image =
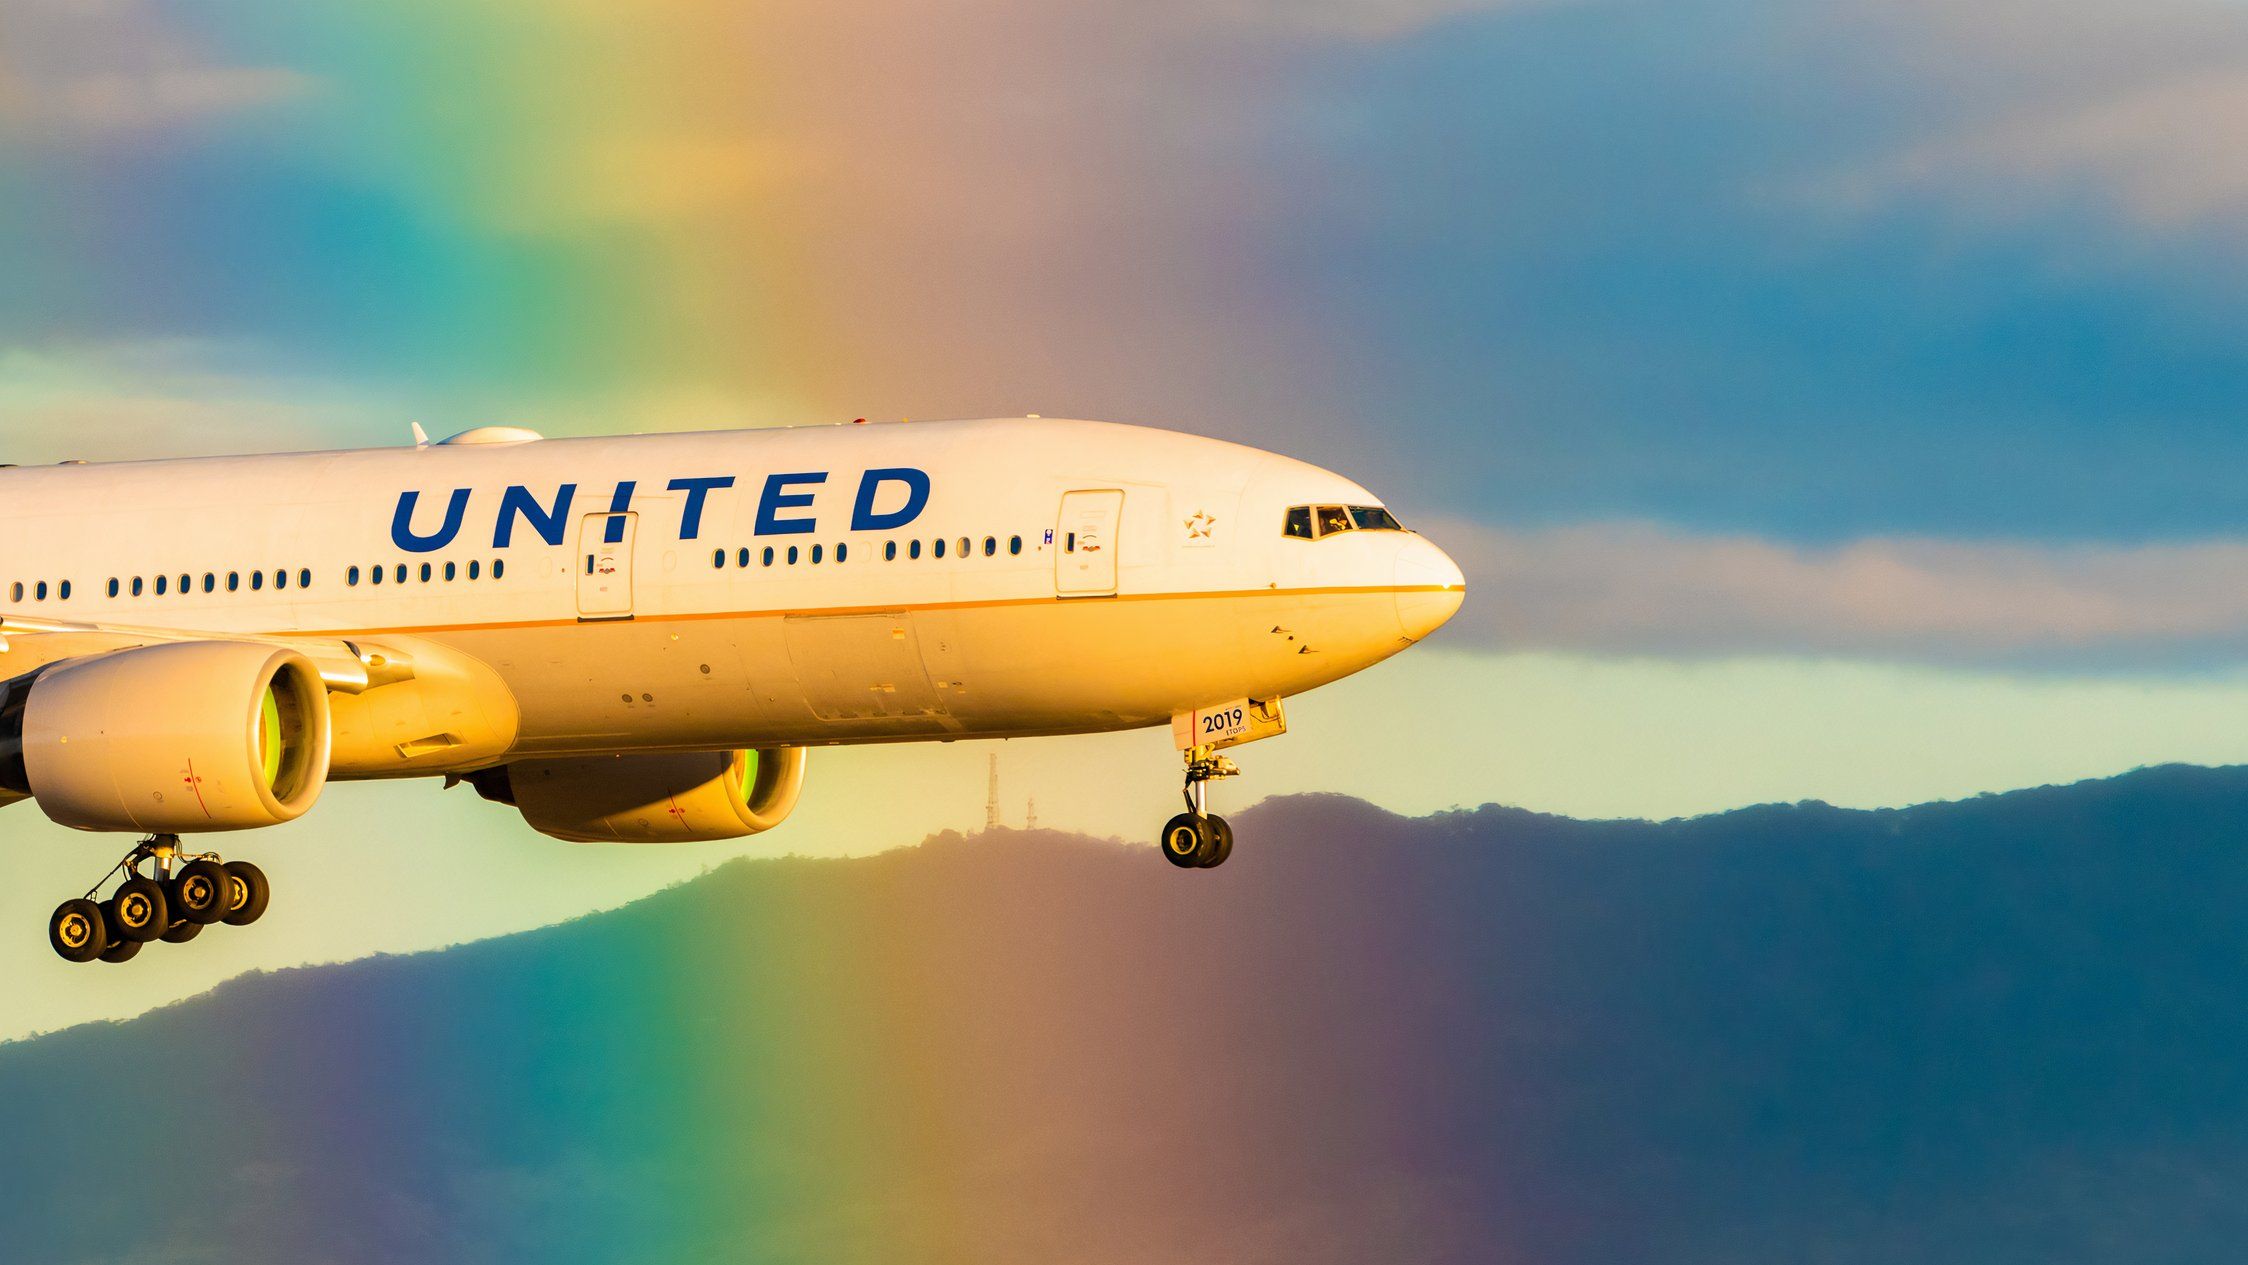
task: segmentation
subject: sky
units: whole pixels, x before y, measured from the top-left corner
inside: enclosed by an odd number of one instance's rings
[[[571,434],[1038,412],[1169,426],[1270,447],[1352,474],[1463,561],[1469,605],[1429,647],[1292,704],[1293,734],[1246,750],[1220,804],[1328,788],[1415,813],[1491,800],[1586,816],[1678,816],[1774,799],[1897,805],[2182,761],[2248,761],[2248,425],[2248,163],[2227,140],[2248,125],[2248,7],[2225,0],[1999,0],[1292,0],[958,0],[948,4],[457,2],[349,6],[0,0],[0,459],[22,462],[372,445],[500,422]],[[248,968],[452,943],[627,900],[735,854],[871,851],[981,820],[985,746],[817,753],[800,819],[744,844],[645,851],[554,845],[462,791],[343,787],[305,823],[231,842],[283,885],[260,928],[96,973],[53,962],[34,935],[50,905],[107,866],[112,844],[9,811],[11,847],[27,877],[0,905],[0,1037],[138,1009]],[[1139,838],[1171,811],[1176,774],[1164,734],[1006,744],[1010,814],[1032,793],[1046,823]]]

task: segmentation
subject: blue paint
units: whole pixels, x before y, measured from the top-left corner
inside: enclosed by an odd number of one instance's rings
[[[858,488],[851,520],[851,531],[885,531],[898,529],[912,522],[925,509],[930,491],[930,478],[926,472],[915,468],[873,468],[865,472]],[[874,503],[882,485],[892,483],[905,485],[907,495],[905,505],[898,510],[880,513],[874,511]]]
[[[794,485],[824,483],[828,477],[824,471],[770,475],[765,482],[757,514],[755,530],[756,535],[809,534],[816,530],[816,520],[812,518],[781,519],[778,515],[780,510],[810,506],[815,498],[811,492],[792,493],[785,490]]]
[[[471,489],[461,488],[451,492],[442,525],[435,534],[425,536],[416,534],[412,527],[412,520],[419,496],[419,491],[408,491],[401,493],[394,512],[390,537],[397,548],[412,553],[430,552],[443,548],[455,539],[461,528]]]
[[[667,484],[667,490],[687,492],[687,500],[683,510],[680,540],[697,540],[707,495],[711,490],[733,487],[735,480],[731,475],[695,478],[675,478]]]
[[[636,486],[636,481],[626,480],[620,482],[613,493],[609,508],[612,517],[607,522],[604,533],[604,543],[615,544],[622,542],[627,520],[622,516],[628,512]]]
[[[523,485],[510,485],[503,494],[493,540],[495,549],[510,547],[515,520],[520,516],[548,545],[560,545],[563,541],[566,522],[577,484],[567,483],[560,486],[552,507],[543,507]]]

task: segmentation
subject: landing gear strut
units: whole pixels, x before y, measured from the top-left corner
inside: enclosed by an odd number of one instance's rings
[[[263,872],[247,861],[224,862],[216,853],[187,854],[176,835],[156,835],[141,841],[82,897],[64,901],[50,918],[50,943],[58,955],[71,962],[107,961],[120,964],[135,955],[150,941],[187,942],[212,923],[247,925],[263,914],[271,891]],[[125,874],[112,896],[98,901],[93,896],[110,877]],[[152,863],[153,876],[141,873],[143,862]]]
[[[1165,858],[1180,868],[1214,868],[1225,861],[1233,848],[1233,831],[1225,819],[1207,812],[1208,783],[1215,779],[1239,775],[1238,766],[1209,746],[1190,748],[1186,753],[1184,796],[1188,811],[1173,817],[1165,826],[1160,841]]]

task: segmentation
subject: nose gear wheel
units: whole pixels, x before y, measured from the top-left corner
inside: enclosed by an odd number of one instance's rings
[[[1159,837],[1160,849],[1171,864],[1184,869],[1208,869],[1223,864],[1232,851],[1233,831],[1224,818],[1207,812],[1208,782],[1240,774],[1233,762],[1210,747],[1194,747],[1186,752],[1185,784],[1183,790],[1187,811],[1170,818]]]

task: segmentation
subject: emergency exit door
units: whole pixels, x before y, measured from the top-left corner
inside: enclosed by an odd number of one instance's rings
[[[1064,597],[1113,595],[1117,592],[1119,528],[1124,492],[1104,489],[1067,492],[1063,497],[1056,541],[1057,593]]]
[[[636,534],[637,512],[591,514],[581,518],[577,567],[577,602],[580,619],[588,620],[632,618],[633,612],[632,566]]]

